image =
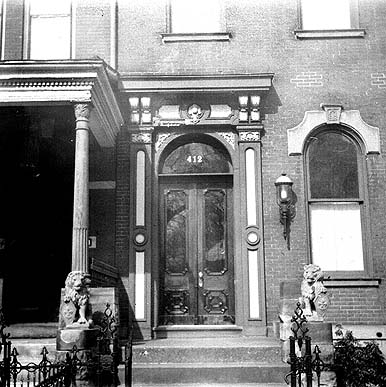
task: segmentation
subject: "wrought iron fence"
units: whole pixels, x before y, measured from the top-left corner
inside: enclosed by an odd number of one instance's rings
[[[291,385],[291,387],[300,387],[304,386],[309,387],[313,387],[313,374],[316,374],[316,382],[318,387],[320,386],[321,373],[329,367],[322,361],[320,355],[321,351],[316,344],[312,352],[311,338],[308,334],[309,329],[306,326],[307,320],[302,309],[299,301],[291,319],[292,324],[291,329],[293,335],[289,337],[290,352],[288,362],[290,366],[290,371],[285,377],[286,383]]]
[[[92,351],[87,352],[79,350],[74,346],[72,350],[65,353],[64,357],[58,358],[53,361],[49,360],[47,347],[43,347],[41,354],[42,358],[39,363],[31,362],[23,365],[19,360],[19,355],[16,348],[12,348],[12,344],[9,333],[4,332],[6,325],[3,313],[0,308],[0,387],[46,387],[50,386],[61,387],[74,387],[78,384],[83,384],[86,379],[88,383],[97,387],[108,386],[119,386],[118,367],[122,360],[120,355],[117,334],[118,323],[108,303],[103,315],[99,322],[100,332],[97,338],[96,348]],[[126,386],[131,386],[131,340],[129,340],[126,351],[129,355],[125,360],[126,374]]]

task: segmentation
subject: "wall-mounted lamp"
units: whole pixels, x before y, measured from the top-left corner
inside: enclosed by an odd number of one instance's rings
[[[290,225],[294,218],[296,213],[295,208],[296,196],[292,190],[293,181],[285,174],[283,174],[275,181],[277,204],[279,205],[280,219],[281,224],[284,226],[283,233],[284,238],[287,242],[287,247],[290,251]]]

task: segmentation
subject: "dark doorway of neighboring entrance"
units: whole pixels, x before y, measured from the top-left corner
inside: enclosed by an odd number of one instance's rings
[[[56,321],[59,313],[60,291],[64,284],[66,275],[70,270],[71,262],[72,216],[74,165],[74,120],[71,107],[60,107],[4,107],[0,109],[0,169],[1,173],[0,192],[0,239],[2,243],[0,252],[1,268],[0,276],[4,278],[3,306],[9,323],[43,322]]]

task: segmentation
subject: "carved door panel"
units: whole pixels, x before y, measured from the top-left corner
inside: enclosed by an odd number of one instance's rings
[[[233,324],[234,320],[232,217],[231,205],[232,201],[232,193],[231,184],[224,179],[217,182],[210,182],[200,178],[200,182],[170,183],[161,185],[162,260],[160,277],[161,283],[160,324]]]

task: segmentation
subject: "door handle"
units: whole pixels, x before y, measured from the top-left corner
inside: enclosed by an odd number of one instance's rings
[[[203,278],[204,274],[203,276],[203,272],[200,271],[198,274],[199,279],[198,281],[198,285],[201,289],[202,288],[204,283]]]

